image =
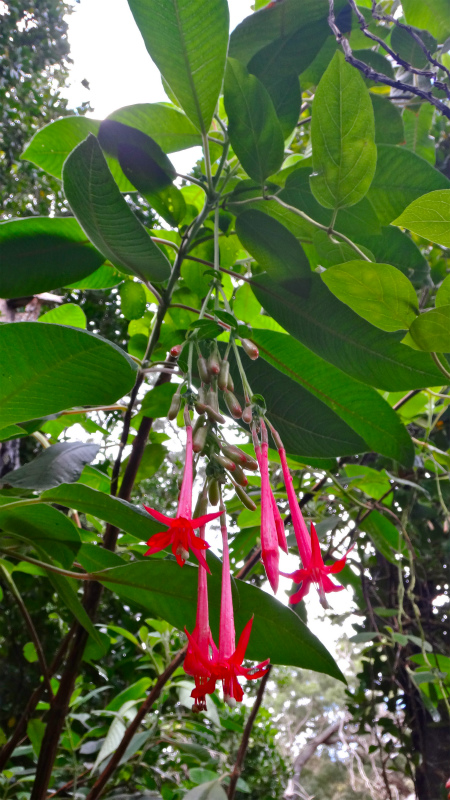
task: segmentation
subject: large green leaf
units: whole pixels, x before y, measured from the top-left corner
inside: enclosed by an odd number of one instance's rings
[[[23,506],[18,503],[16,508],[14,504],[4,508],[0,504],[0,529],[8,534],[30,543],[66,568],[70,568],[81,544],[80,537],[77,529],[71,520],[61,512],[54,508],[42,504]]]
[[[32,461],[9,473],[7,480],[9,485],[40,491],[52,488],[62,483],[74,482],[78,480],[85,465],[93,461],[99,450],[99,445],[82,442],[59,442],[43,451]]]
[[[336,457],[345,453],[361,453],[368,449],[362,437],[351,428],[348,421],[344,421],[318,393],[314,396],[302,385],[281,372],[270,363],[261,360],[253,361],[243,352],[241,356],[249,382],[253,391],[263,396],[267,409],[267,414],[285,443],[287,451],[292,455],[323,458]],[[230,365],[235,387],[235,393],[243,406],[244,398],[240,385],[238,370],[233,360]],[[224,405],[223,412],[228,413]]]
[[[0,325],[0,423],[2,427],[15,423],[51,414],[73,406],[112,404],[128,392],[134,384],[136,375],[136,364],[117,346],[93,334],[68,327],[27,322]]]
[[[291,278],[304,281],[304,289],[307,293],[311,274],[309,263],[301,246],[294,235],[285,227],[277,221],[258,210],[248,210],[240,214],[236,221],[236,232],[241,242],[248,251],[273,279],[280,282],[287,287]]]
[[[292,74],[297,76],[309,66],[322,47],[329,33],[329,26],[324,18],[310,24],[304,24],[297,29],[287,28],[284,35],[269,43],[255,54],[248,64],[248,70],[259,77],[266,86],[270,75],[275,75],[279,78],[285,78]]]
[[[154,139],[141,131],[128,125],[108,119],[101,123],[98,135],[99,142],[104,152],[118,160],[122,169],[129,180],[140,191],[144,193],[156,192],[171,184],[176,175],[175,170],[168,157]],[[133,181],[132,177],[136,178],[138,182]],[[134,168],[138,165],[138,169]]]
[[[450,304],[445,305],[441,305],[422,314],[417,317],[412,324],[409,331],[416,345],[422,350],[430,352],[448,353],[450,350]]]
[[[0,223],[0,297],[7,298],[24,297],[57,288],[84,278],[97,270],[104,260],[104,256],[92,246],[86,235],[76,220],[72,218],[29,217]]]
[[[270,175],[278,171],[282,163],[284,152],[284,136],[271,99],[263,84],[253,75],[249,74],[244,66],[236,59],[228,59],[224,88],[224,101],[229,123],[228,132],[233,149],[248,175],[260,184]]]
[[[99,633],[93,624],[84,607],[77,596],[77,585],[75,580],[69,579],[59,574],[48,571],[48,578],[58,595],[73,615],[95,641],[102,647],[103,643]]]
[[[379,145],[376,171],[367,196],[374,208],[382,225],[387,225],[399,216],[411,202],[431,190],[450,189],[450,181],[440,172],[419,156],[403,147],[392,145]]]
[[[126,106],[112,113],[107,119],[122,123],[135,128],[152,137],[166,153],[173,152],[201,144],[201,136],[186,115],[179,109],[167,103],[151,103]],[[70,152],[87,137],[88,133],[98,134],[100,121],[78,116],[69,116],[52,122],[37,132],[21,157],[32,162],[57,178],[61,178],[63,165]],[[133,191],[132,187],[115,159],[106,157],[112,173],[122,191]]]
[[[441,44],[450,34],[450,0],[402,0],[402,7],[404,11],[407,23],[421,29],[425,29],[435,37]]]
[[[356,260],[331,267],[322,275],[322,279],[335,296],[372,324],[385,331],[407,330],[419,312],[417,296],[413,286],[406,276],[398,269],[388,264],[376,264],[361,260]]]
[[[325,361],[303,345],[282,333],[260,330],[253,330],[252,338],[259,348],[260,356],[286,375],[301,385],[309,392],[328,406],[365,440],[368,446],[374,451],[395,459],[404,464],[410,464],[414,456],[411,440],[395,412],[377,391],[353,379]],[[286,442],[286,446],[290,448],[290,442]]]
[[[336,209],[354,205],[364,197],[368,190],[375,172],[377,153],[375,142],[375,132],[374,115],[369,93],[359,72],[346,62],[342,53],[337,51],[316,89],[312,110],[311,139],[313,151],[313,173],[310,179],[312,190],[317,200],[325,207]]]
[[[142,279],[159,282],[168,278],[170,273],[170,264],[162,252],[152,241],[147,231],[135,216],[122,196],[110,172],[98,142],[94,136],[90,135],[70,155],[64,164],[63,179],[65,193],[72,210],[89,238],[102,253],[118,268],[128,273],[134,273]]]
[[[65,484],[45,492],[41,496],[43,500],[76,509],[84,513],[92,515],[115,526],[140,540],[145,541],[154,533],[161,529],[160,523],[155,522],[149,514],[141,508],[118,498],[113,497],[83,484]]]
[[[398,26],[394,26],[391,32],[390,43],[393,50],[404,60],[416,68],[423,69],[427,67],[428,61],[426,56],[422,48],[419,44],[412,36],[409,30]],[[419,36],[426,47],[431,54],[436,53],[437,41],[427,30],[416,29],[412,31]]]
[[[66,325],[77,328],[86,329],[87,325],[87,321],[86,316],[81,306],[71,303],[65,303],[60,306],[57,306],[39,317],[38,321],[47,324],[57,324]]]
[[[222,85],[228,42],[229,14],[227,0],[127,0],[148,52],[170,87],[186,114],[198,129],[204,133],[208,131]]]
[[[379,263],[388,263],[397,267],[414,283],[420,286],[429,276],[429,266],[427,260],[417,246],[408,235],[396,228],[390,226],[381,228],[381,235],[364,235],[358,236],[358,243],[366,246],[372,252]]]
[[[378,511],[373,510],[364,522],[363,527],[367,532],[377,550],[391,563],[397,566],[398,562],[396,555],[400,553],[406,556],[407,552],[407,546],[400,533],[393,523]]]
[[[329,653],[292,610],[255,586],[236,580],[233,585],[236,628],[239,634],[251,616],[255,615],[247,656],[251,660],[260,661],[270,657],[272,663],[302,667],[325,673],[342,680],[342,674]],[[179,629],[193,630],[196,615],[198,570],[187,564],[181,570],[174,561],[156,560],[149,558],[140,562],[114,567],[97,574],[97,578],[112,591],[144,608],[153,615],[160,616]],[[221,565],[217,558],[208,557],[212,573],[208,583],[212,632],[217,641],[218,635],[221,583]]]
[[[301,90],[298,77],[295,73],[286,76],[273,73],[261,75],[257,75],[265,87],[271,99],[284,136],[285,138],[289,136],[297,124],[300,115],[301,103]]]
[[[400,343],[401,333],[385,333],[371,325],[334,297],[318,275],[312,274],[310,296],[306,299],[295,293],[291,282],[290,293],[278,286],[265,274],[252,280],[252,288],[262,306],[282,327],[315,353],[358,380],[388,391],[396,391],[440,385],[441,375],[429,356],[414,352]]]
[[[376,144],[393,144],[395,145],[404,143],[405,135],[401,113],[389,98],[386,98],[379,95],[371,94],[371,100],[374,112],[375,130],[375,140]]]
[[[450,248],[450,189],[439,191],[434,191],[424,195],[413,201],[392,224],[401,226],[431,241]]]
[[[430,129],[432,125],[434,113],[434,107],[424,102],[418,110],[405,108],[403,114],[403,119],[405,134],[405,146],[434,166],[436,159],[435,141],[434,137],[430,136]]]
[[[300,167],[291,173],[288,177],[284,188],[279,196],[286,203],[304,212],[313,219],[321,224],[329,226],[332,220],[333,214],[332,210],[326,209],[318,203],[311,191],[309,179],[310,169]],[[367,199],[363,198],[360,202],[348,208],[341,209],[338,213],[334,225],[334,229],[348,236],[354,241],[359,242],[359,237],[363,235],[375,235],[380,233],[380,224],[373,208]],[[298,218],[298,223],[309,236],[315,229],[312,225]]]
[[[235,28],[230,37],[230,56],[247,65],[256,53],[277,40],[289,40],[292,34],[300,28],[307,31],[311,25],[321,20],[326,24],[329,11],[328,0],[286,0],[280,3],[270,3],[259,11],[248,16]],[[336,0],[335,9],[340,10],[345,4],[345,0]],[[299,46],[308,49],[308,41],[306,35]]]

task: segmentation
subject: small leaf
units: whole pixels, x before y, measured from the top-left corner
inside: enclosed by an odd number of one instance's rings
[[[81,307],[75,304],[67,303],[50,310],[39,317],[38,321],[40,322],[65,325],[82,329],[86,329],[87,325],[86,315]]]
[[[53,289],[86,278],[100,267],[104,260],[104,256],[92,246],[78,222],[72,218],[29,217],[0,223],[0,297],[7,298],[24,297]]]
[[[376,264],[361,260],[355,260],[329,268],[321,277],[324,282],[336,297],[373,325],[386,331],[407,330],[419,312],[416,293],[410,281],[400,270],[387,264]]]
[[[65,162],[63,170],[63,180],[65,193],[72,210],[89,238],[108,259],[118,268],[125,272],[135,274],[143,280],[162,282],[170,275],[170,264],[162,252],[152,241],[147,231],[137,219],[122,196],[112,176],[96,138],[90,135],[85,141],[78,145]],[[110,224],[114,218],[114,226]]]
[[[144,315],[147,303],[146,293],[142,284],[135,281],[125,281],[121,286],[119,291],[121,303],[121,309],[126,319],[130,320],[139,319]]]
[[[98,453],[99,445],[80,442],[60,442],[46,449],[32,461],[17,469],[7,474],[7,481],[9,485],[38,491],[42,491],[53,488],[63,483],[72,483],[78,480],[85,465],[91,462]]]
[[[224,85],[224,103],[229,122],[228,132],[233,149],[248,175],[261,185],[269,175],[278,171],[282,163],[284,152],[284,137],[273,104],[267,91],[261,82],[254,75],[250,75],[241,63],[233,59],[228,59]]]
[[[229,16],[227,0],[204,0],[194,3],[190,0],[128,0],[131,11],[144,40],[147,50],[188,117],[199,130],[207,134],[222,85],[228,41]]]
[[[314,172],[310,180],[313,193],[318,201],[327,208],[337,209],[354,205],[362,199],[368,190],[375,172],[377,153],[375,142],[375,129],[373,109],[369,93],[359,72],[346,62],[342,53],[336,52],[315,93],[312,112],[311,134]]]
[[[424,195],[413,201],[392,224],[401,226],[428,240],[446,247],[450,247],[450,189],[446,190],[434,191]]]
[[[206,783],[202,783],[198,786],[188,791],[184,796],[184,800],[226,800],[227,795],[218,779]]]
[[[429,352],[448,353],[450,350],[450,304],[448,305],[443,305],[419,315],[412,324],[409,331],[412,338],[417,346],[422,350]]]
[[[407,29],[395,25],[392,29],[391,33],[390,42],[392,49],[404,60],[416,68],[423,69],[427,67],[428,61],[423,49]],[[427,50],[432,54],[436,52],[437,46],[437,41],[427,30],[423,30],[412,28],[413,32],[420,37]]]
[[[38,657],[34,642],[27,642],[23,647],[23,653],[25,658],[29,663],[33,663],[37,661]]]
[[[148,392],[143,399],[141,409],[143,415],[152,418],[166,417],[171,404],[173,394],[175,393],[177,386],[171,383],[166,383],[159,386],[156,386]]]

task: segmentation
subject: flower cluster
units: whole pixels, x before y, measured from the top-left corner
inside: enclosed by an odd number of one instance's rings
[[[300,585],[288,600],[292,605],[305,598],[312,583],[317,587],[321,604],[328,608],[326,594],[345,588],[334,583],[329,576],[340,572],[345,566],[347,554],[330,566],[324,563],[316,530],[312,522],[309,531],[303,517],[288,465],[285,449],[278,433],[266,417],[260,396],[252,396],[233,337],[231,337],[242,379],[245,404],[244,411],[235,395],[228,360],[229,347],[221,360],[215,341],[211,346],[208,358],[203,357],[197,342],[191,341],[189,347],[187,390],[183,393],[184,382],[176,389],[168,415],[170,419],[175,419],[181,411],[183,398],[185,402],[183,415],[186,434],[185,464],[176,517],[171,518],[152,508],[145,507],[149,514],[167,528],[149,538],[147,556],[170,547],[179,565],[183,567],[191,552],[198,561],[198,593],[196,623],[191,633],[186,630],[188,645],[184,666],[185,672],[194,678],[195,687],[192,693],[195,711],[206,711],[206,696],[214,691],[218,682],[222,684],[225,701],[231,706],[242,700],[243,691],[238,678],[256,679],[262,677],[268,668],[269,659],[249,669],[243,665],[253,623],[253,617],[246,622],[236,646],[226,514],[222,494],[223,485],[231,483],[239,499],[250,510],[256,510],[255,503],[245,490],[249,480],[244,472],[259,470],[261,482],[261,557],[271,589],[277,594],[280,574]],[[284,524],[270,483],[269,464],[269,430],[279,455],[290,513],[301,562],[300,568],[292,573],[279,572],[280,549],[288,553]],[[217,647],[210,630],[208,600],[208,566],[205,556],[208,545],[205,533],[207,523],[220,517],[223,552],[219,638]],[[221,413],[219,392],[230,414],[235,418],[241,418],[250,427],[256,459],[226,441],[219,427],[225,420]],[[193,516],[192,504],[194,457],[207,457],[206,480]],[[192,392],[192,351],[195,343],[198,351],[197,372],[201,382],[197,395]],[[252,359],[258,356],[257,348],[248,340],[241,340],[242,347]],[[182,346],[177,346],[170,352],[177,357],[181,356]],[[194,407],[199,416],[193,427],[191,418]],[[219,510],[208,513],[208,504],[219,506]]]

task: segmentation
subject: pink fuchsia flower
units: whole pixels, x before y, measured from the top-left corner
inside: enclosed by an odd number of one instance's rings
[[[212,636],[209,624],[208,593],[207,588],[207,572],[200,563],[198,574],[198,594],[196,624],[191,636],[196,645],[196,651],[190,642],[184,662],[184,671],[195,679],[195,687],[191,694],[194,699],[193,712],[206,711],[206,695],[214,692],[217,679],[211,674],[210,661],[214,662],[218,656],[218,651]],[[199,532],[200,538],[204,539],[206,528],[202,527]],[[198,658],[197,651],[202,654],[202,659]]]
[[[261,421],[261,437],[262,441],[260,446],[255,426],[252,427],[252,436],[261,476],[261,539],[262,559],[270,585],[276,595],[279,579],[279,547],[281,532],[280,527],[283,527],[283,534],[281,538],[284,546],[286,545],[284,534],[284,527],[271,489],[268,466],[268,450],[267,431],[263,421]],[[278,520],[274,514],[274,508],[276,508]]]
[[[311,557],[311,539],[298,502],[293,485],[293,481],[288,466],[286,456],[286,452],[277,433],[272,428],[272,434],[277,447],[280,458],[288,499],[292,522],[301,560],[303,564],[307,564]]]
[[[289,604],[295,604],[301,601],[309,591],[311,583],[314,583],[317,587],[321,604],[325,608],[330,608],[325,593],[341,591],[345,588],[341,585],[337,585],[327,576],[338,573],[344,568],[348,552],[331,566],[326,566],[323,561],[316,529],[311,522],[311,554],[304,567],[290,574],[282,573],[285,577],[291,578],[296,583],[302,583],[300,589],[289,598]]]
[[[187,436],[185,465],[177,512],[177,516],[173,518],[167,516],[152,508],[144,506],[145,510],[158,521],[168,526],[168,530],[157,533],[150,537],[147,543],[149,548],[144,555],[151,555],[172,545],[172,552],[180,566],[183,566],[191,549],[199,562],[210,573],[202,551],[210,547],[205,540],[194,534],[195,530],[204,526],[210,521],[218,517],[221,512],[215,512],[192,519],[193,456],[192,443],[192,427],[187,424],[186,429]]]
[[[267,660],[251,668],[246,668],[242,666],[249,640],[253,621],[253,616],[244,627],[236,648],[235,641],[234,615],[232,600],[227,527],[226,529],[224,512],[221,528],[224,548],[223,555],[222,587],[221,600],[219,643],[219,649],[218,654],[210,659],[206,659],[194,637],[188,634],[189,644],[199,661],[206,669],[211,671],[210,687],[213,681],[219,680],[223,683],[224,699],[232,708],[243,699],[243,691],[238,679],[240,676],[251,680],[260,678],[265,674],[270,660]]]

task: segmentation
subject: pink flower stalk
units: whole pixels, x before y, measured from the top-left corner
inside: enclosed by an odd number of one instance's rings
[[[239,675],[251,680],[261,678],[265,673],[270,660],[267,660],[251,668],[246,668],[242,666],[249,640],[253,621],[253,616],[244,627],[236,648],[235,641],[234,614],[232,601],[228,538],[224,511],[221,528],[223,541],[223,565],[220,619],[219,648],[218,654],[210,660],[206,660],[193,636],[187,633],[190,645],[196,656],[206,669],[211,671],[210,685],[215,680],[222,680],[225,701],[231,707],[242,701],[243,691],[238,679]]]
[[[192,710],[195,712],[206,711],[206,695],[215,692],[216,679],[204,664],[217,660],[218,652],[212,636],[209,624],[209,616],[207,582],[207,573],[203,566],[199,563],[198,580],[198,594],[196,624],[191,636],[192,640],[196,643],[197,650],[203,655],[201,661],[190,643],[184,662],[184,671],[195,679],[195,687],[191,694],[195,701]],[[205,539],[205,527],[201,527],[199,532],[200,538]]]
[[[253,442],[261,474],[261,537],[262,559],[270,585],[276,595],[279,579],[279,529],[274,512],[275,501],[270,484],[268,465],[268,450],[267,431],[263,422],[261,420],[261,432],[262,444],[259,444],[255,426],[252,427]]]
[[[282,573],[285,577],[291,578],[295,583],[302,583],[300,589],[289,598],[289,604],[295,604],[301,601],[309,591],[311,583],[315,583],[318,591],[321,604],[325,609],[329,607],[326,597],[326,593],[340,591],[345,588],[341,585],[334,584],[328,576],[332,574],[338,573],[344,568],[348,552],[331,566],[326,566],[323,560],[316,530],[312,522],[311,524],[311,553],[309,559],[303,562],[304,567],[290,574]]]
[[[200,537],[194,535],[194,530],[205,526],[207,522],[217,518],[221,512],[215,512],[192,519],[193,456],[192,441],[192,425],[186,425],[187,440],[186,445],[186,458],[182,484],[178,503],[177,516],[173,518],[167,516],[154,509],[144,506],[145,510],[158,521],[165,525],[170,526],[168,530],[154,534],[148,541],[149,548],[144,555],[151,555],[172,545],[172,552],[180,566],[184,565],[191,549],[201,565],[210,572],[202,551],[209,547],[208,543]]]

